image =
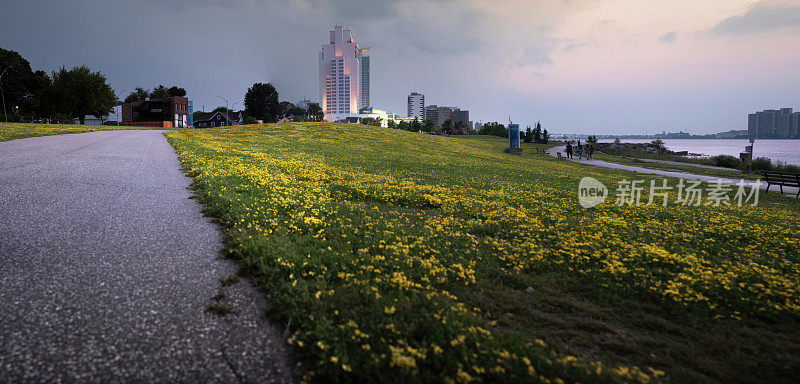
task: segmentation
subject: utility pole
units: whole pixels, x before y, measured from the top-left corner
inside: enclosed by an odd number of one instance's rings
[[[9,66],[1,73],[0,74],[0,97],[2,97],[3,109],[5,122],[7,123],[8,122],[7,118],[6,107],[5,103],[3,90],[2,85],[2,77],[6,72],[9,69],[13,68],[13,66]]]

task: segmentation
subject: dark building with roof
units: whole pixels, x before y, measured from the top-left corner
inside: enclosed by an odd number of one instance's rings
[[[223,111],[217,111],[213,112],[196,112],[194,120],[194,128],[218,127],[222,126],[239,125],[243,123],[243,116],[242,112],[231,112],[227,113]]]
[[[142,101],[131,102],[122,104],[122,121],[120,125],[173,128],[184,128],[189,127],[189,102],[188,98],[180,96],[169,96],[167,97],[149,98]]]

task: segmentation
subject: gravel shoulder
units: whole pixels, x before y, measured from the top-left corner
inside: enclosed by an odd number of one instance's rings
[[[132,130],[95,132],[23,139],[0,143],[0,313],[0,377],[7,382],[292,382],[289,359],[282,328],[269,324],[262,311],[266,305],[261,294],[246,280],[223,288],[218,279],[236,274],[236,263],[218,258],[222,244],[218,228],[201,214],[201,206],[190,198],[190,179],[181,172],[177,156],[161,132]],[[220,290],[228,294],[224,301],[234,307],[237,313],[222,317],[205,312]]]

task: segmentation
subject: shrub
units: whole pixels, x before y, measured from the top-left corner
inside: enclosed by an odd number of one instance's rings
[[[712,165],[723,167],[727,168],[738,169],[740,165],[740,160],[734,156],[726,155],[718,155],[710,158]]]
[[[755,171],[769,171],[773,169],[773,167],[772,163],[770,159],[766,157],[758,157],[753,160],[752,165],[752,169]]]

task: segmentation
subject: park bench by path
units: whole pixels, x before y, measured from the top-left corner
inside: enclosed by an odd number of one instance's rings
[[[766,191],[768,192],[771,185],[778,185],[780,188],[780,193],[783,194],[783,186],[799,188],[796,197],[800,197],[800,174],[779,172],[767,171],[761,171],[764,178],[767,183],[767,187]]]

